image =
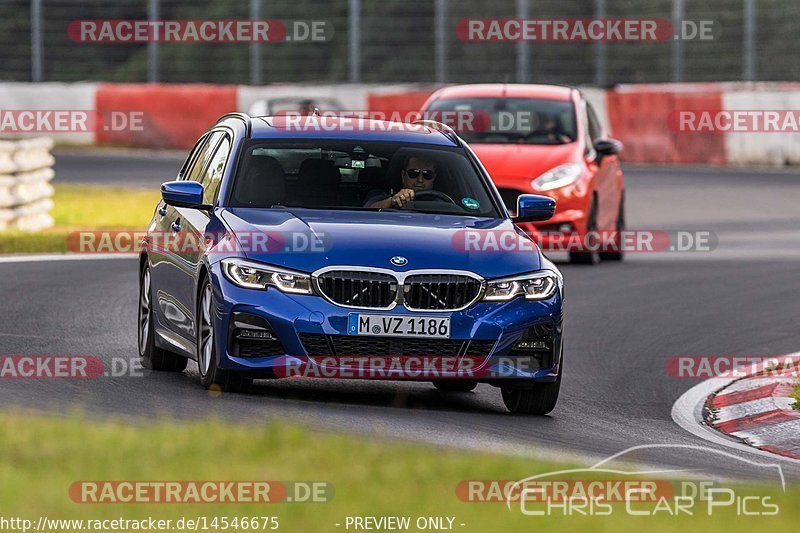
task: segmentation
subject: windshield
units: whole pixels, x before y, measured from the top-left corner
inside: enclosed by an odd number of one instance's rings
[[[462,149],[424,145],[402,145],[398,143],[326,140],[298,141],[252,140],[244,149],[233,186],[230,203],[231,207],[338,209],[415,212],[496,218],[500,216],[482,179]],[[396,194],[408,195],[409,188],[413,193],[411,201],[393,203],[391,199]]]
[[[458,117],[457,124],[447,124],[458,131],[459,136],[470,143],[519,143],[548,145],[572,143],[577,139],[576,122],[573,102],[548,99],[516,98],[463,98],[461,99],[438,99],[425,112],[435,112],[443,117]],[[472,120],[464,120],[465,113],[471,115]]]

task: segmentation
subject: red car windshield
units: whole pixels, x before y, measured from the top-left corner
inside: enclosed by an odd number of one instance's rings
[[[446,123],[455,129],[461,137],[470,143],[519,143],[549,145],[572,143],[577,139],[577,129],[573,102],[548,99],[516,98],[461,98],[459,99],[438,99],[425,112],[440,117],[436,119]]]

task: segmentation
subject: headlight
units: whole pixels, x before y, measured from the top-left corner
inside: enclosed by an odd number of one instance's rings
[[[487,301],[508,301],[519,295],[523,295],[528,300],[546,300],[554,295],[559,285],[559,277],[554,271],[544,270],[539,272],[495,280],[487,281],[485,294],[483,299]]]
[[[227,279],[239,287],[253,289],[265,289],[270,286],[274,287],[285,293],[306,294],[312,294],[311,278],[308,274],[236,258],[229,258],[221,261],[223,273]]]
[[[546,191],[573,184],[581,177],[583,170],[583,166],[578,163],[570,163],[558,166],[542,174],[542,175],[531,181],[531,186],[535,189],[541,191]]]

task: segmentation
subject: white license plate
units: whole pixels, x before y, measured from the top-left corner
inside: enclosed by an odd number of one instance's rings
[[[434,338],[450,338],[450,318],[434,316],[408,316],[350,313],[348,323],[348,335],[390,336],[421,337]]]

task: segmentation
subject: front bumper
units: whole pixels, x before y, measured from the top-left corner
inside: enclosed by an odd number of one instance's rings
[[[520,296],[508,302],[479,302],[462,311],[446,312],[413,312],[399,306],[390,311],[350,309],[333,304],[319,296],[287,294],[276,289],[250,290],[233,285],[221,274],[220,263],[212,264],[210,273],[214,289],[217,365],[222,369],[239,371],[256,378],[301,376],[347,378],[401,379],[425,381],[446,378],[472,379],[495,384],[502,382],[552,382],[558,377],[563,342],[561,289],[549,300],[530,302]],[[401,348],[397,351],[341,353],[342,341],[359,340],[362,347],[367,339],[382,339],[378,337],[347,336],[348,316],[353,312],[410,316],[449,316],[451,320],[450,340],[436,345],[437,356],[430,353],[432,344],[428,344],[423,358]],[[260,325],[272,339],[266,344],[268,356],[250,348],[243,349],[236,333],[245,321]],[[517,343],[541,332],[543,339],[535,352],[520,348]],[[325,353],[326,342],[337,353]],[[376,346],[387,346],[385,342],[376,342]]]
[[[553,217],[546,221],[534,223],[526,223],[520,224],[521,228],[543,245],[544,250],[551,241],[550,235],[560,233],[567,234],[575,232],[582,234],[586,232],[589,213],[592,198],[590,186],[582,180],[572,185],[544,192],[536,190],[529,186],[530,180],[526,178],[506,177],[493,177],[507,208],[512,212],[516,212],[516,198],[522,194],[537,194],[552,197],[556,202],[556,209]],[[566,225],[570,227],[567,231],[563,231],[559,228]],[[562,238],[555,236],[557,241]]]

